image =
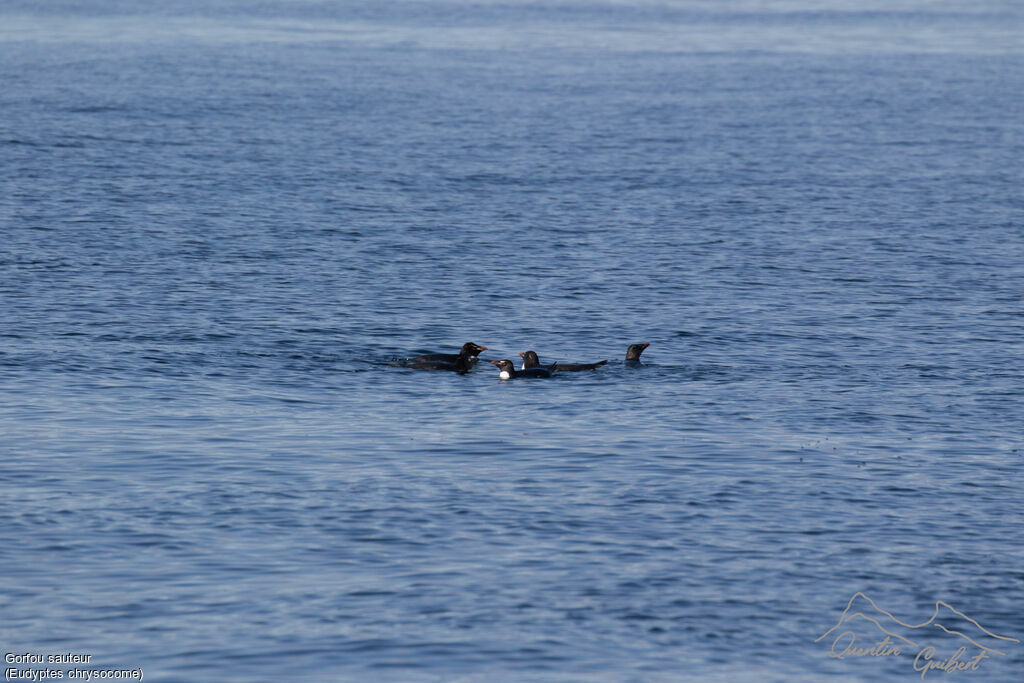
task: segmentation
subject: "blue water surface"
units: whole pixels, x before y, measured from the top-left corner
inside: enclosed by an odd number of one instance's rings
[[[1024,303],[1024,9],[1015,2],[673,2],[311,1],[9,2],[0,7],[0,638],[5,653],[88,653],[98,668],[141,669],[151,681],[721,681],[920,680],[911,651],[895,657],[831,657],[826,633],[858,591],[904,622],[921,624],[942,600],[973,620],[954,628],[999,648],[975,671],[929,673],[925,680],[1018,681],[1024,669]],[[502,383],[490,362],[530,349],[549,362],[610,362],[597,371]],[[489,347],[468,375],[392,367],[391,357],[457,349],[468,340]],[[959,648],[958,635],[928,629],[939,658]],[[622,364],[627,345],[647,341],[641,368]]]

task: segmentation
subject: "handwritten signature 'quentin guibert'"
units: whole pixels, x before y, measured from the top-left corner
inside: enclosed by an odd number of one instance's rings
[[[818,642],[856,618],[873,623],[885,635],[883,639],[866,647],[856,647],[856,634],[851,630],[840,631],[833,641],[828,656],[839,659],[851,657],[899,657],[906,651],[918,650],[913,662],[913,669],[921,673],[922,680],[929,671],[942,671],[946,673],[961,671],[977,671],[981,663],[992,654],[1005,656],[1005,652],[980,644],[964,633],[946,628],[935,620],[943,607],[972,624],[984,634],[993,638],[1019,643],[1017,639],[992,633],[972,619],[943,601],[936,602],[934,613],[928,620],[920,624],[907,624],[879,607],[863,593],[857,592],[851,598],[836,624],[814,641]],[[924,647],[904,636],[886,629],[879,620],[860,611],[850,613],[855,600],[859,597],[866,600],[877,613],[884,615],[897,624],[906,628],[917,629],[932,625],[952,635],[960,636],[979,649],[974,657],[968,657],[968,646],[962,646],[946,659],[935,659],[936,649],[932,645]]]

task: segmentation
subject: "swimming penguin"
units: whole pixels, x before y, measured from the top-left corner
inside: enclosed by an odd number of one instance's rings
[[[477,345],[471,342],[467,342],[462,347],[458,354],[440,353],[426,354],[410,358],[392,358],[393,361],[415,364],[427,364],[437,362],[456,363],[458,359],[463,358],[471,364],[478,363],[478,354],[489,347]]]
[[[468,341],[463,346],[458,354],[449,354],[441,353],[427,354],[411,358],[393,358],[392,360],[398,362],[391,365],[428,370],[448,370],[464,374],[472,369],[472,366],[478,362],[478,354],[488,347],[480,346]]]
[[[650,346],[650,342],[644,342],[642,343],[632,344],[627,349],[625,360],[625,365],[635,366],[640,365],[640,357],[646,348]]]
[[[536,367],[519,370],[515,370],[512,361],[506,359],[491,361],[491,363],[499,368],[499,379],[506,380],[517,378],[544,378],[549,377],[553,374],[548,368]]]
[[[405,363],[397,364],[391,364],[398,367],[405,367],[414,369],[454,371],[460,374],[466,374],[472,369],[474,361],[470,361],[469,357],[457,356],[454,362],[440,360],[410,361]]]
[[[598,367],[607,363],[607,360],[602,360],[595,363],[573,364],[556,363],[550,368],[555,372],[569,372],[594,370]],[[523,359],[522,369],[532,368],[540,366],[538,355],[534,351],[530,350],[519,354]]]

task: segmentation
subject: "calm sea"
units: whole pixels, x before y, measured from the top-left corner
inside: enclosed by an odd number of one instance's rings
[[[1024,7],[1014,1],[490,1],[64,1],[6,0],[0,8],[0,634],[7,679],[26,680],[44,670],[136,670],[152,681],[918,681],[1021,681],[1024,660]],[[549,362],[611,361],[599,371],[501,383],[490,362],[530,349]],[[489,346],[475,372],[465,375],[390,367],[391,357],[458,349],[466,340]],[[902,653],[846,653],[846,631],[864,649],[888,638]],[[642,368],[622,365],[627,345],[647,341]],[[91,657],[89,664],[44,661],[68,653]]]

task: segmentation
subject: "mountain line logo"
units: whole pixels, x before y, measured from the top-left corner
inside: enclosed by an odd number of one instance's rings
[[[937,601],[931,617],[920,624],[906,623],[880,607],[864,593],[858,591],[851,598],[834,626],[815,639],[815,643],[832,638],[828,657],[840,659],[867,657],[898,657],[916,652],[912,668],[920,673],[923,680],[929,671],[941,671],[946,673],[978,671],[983,661],[990,657],[1006,656],[1011,646],[1021,643],[1018,639],[989,631],[973,619],[944,601]],[[947,656],[938,655],[939,651],[932,642],[939,636],[948,648],[949,640],[945,635],[954,636],[954,645],[960,646]],[[858,636],[862,636],[869,644],[865,646],[858,643]]]

